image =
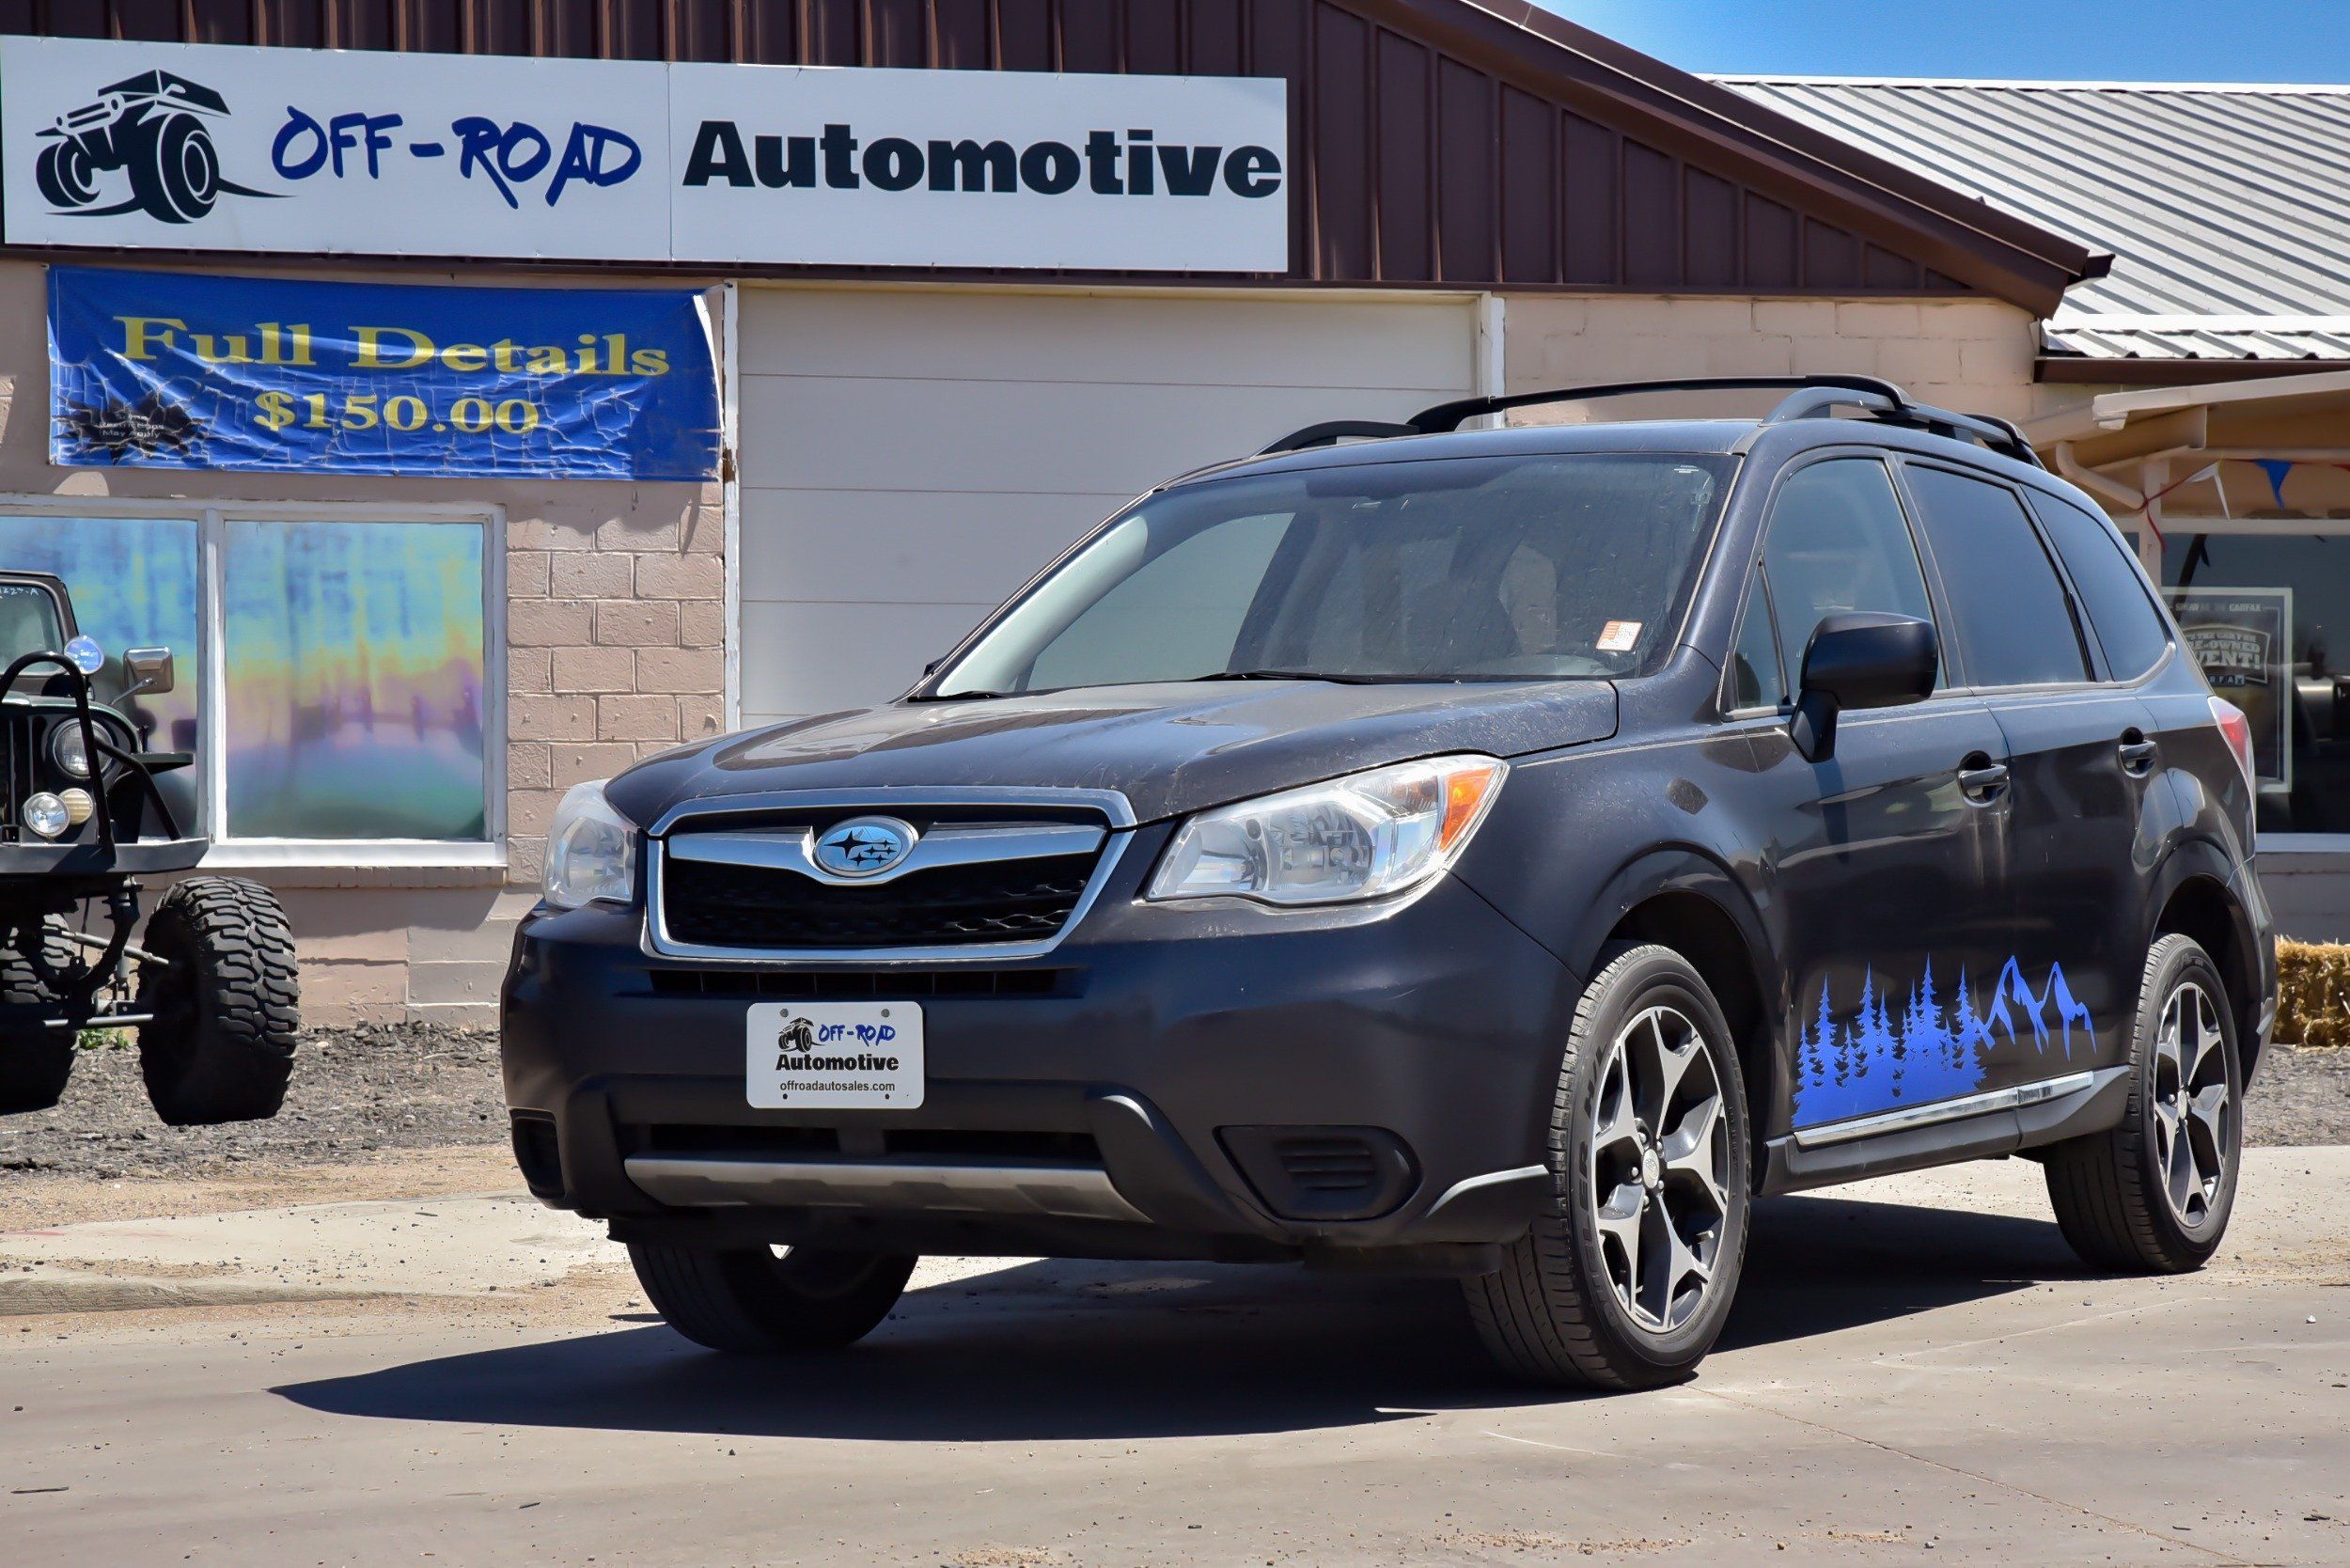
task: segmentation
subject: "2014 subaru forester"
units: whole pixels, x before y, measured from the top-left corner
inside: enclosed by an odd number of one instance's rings
[[[883,1320],[922,1252],[1289,1262],[1455,1272],[1490,1348],[1527,1377],[1633,1388],[1686,1376],[1718,1336],[1738,1281],[1752,1198],[1956,1160],[2018,1154],[2042,1162],[2063,1233],[2088,1260],[2122,1269],[2188,1270],[2217,1247],[2236,1189],[2244,1095],[2275,1014],[2271,922],[2254,872],[2249,728],[2210,691],[2115,527],[2003,423],[1919,405],[1888,383],[1825,377],[1671,384],[1679,392],[1772,389],[1767,417],[1459,430],[1515,405],[1658,388],[1622,385],[1449,404],[1398,427],[1344,420],[1162,486],[1070,550],[899,700],[682,747],[565,799],[505,989],[505,1072],[520,1166],[542,1200],[610,1221],[656,1307],[687,1337],[732,1352],[845,1345]]]

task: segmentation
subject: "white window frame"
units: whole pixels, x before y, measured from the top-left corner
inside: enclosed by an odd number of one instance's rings
[[[212,841],[202,864],[209,870],[265,870],[276,868],[503,868],[507,861],[507,787],[506,508],[496,505],[434,504],[206,502],[14,494],[0,495],[0,515],[67,520],[193,521],[197,526],[198,647],[192,651],[197,682],[197,758],[202,771],[198,831]],[[475,524],[482,529],[484,778],[485,838],[479,841],[401,839],[318,839],[227,837],[227,753],[215,739],[225,722],[225,544],[229,522]]]

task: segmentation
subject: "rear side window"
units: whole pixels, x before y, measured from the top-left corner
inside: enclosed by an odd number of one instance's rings
[[[2071,575],[2116,681],[2128,682],[2147,673],[2162,656],[2170,642],[2170,632],[2147,590],[2142,576],[2113,528],[2102,517],[2053,496],[2032,491],[2031,504]]]
[[[1886,465],[1874,459],[1831,459],[1805,466],[1785,478],[1775,501],[1762,559],[1790,678],[1798,680],[1811,634],[1825,616],[1846,611],[1890,612],[1931,621],[1932,612],[1915,546]]]
[[[1942,469],[1911,464],[1907,471],[1926,538],[1947,593],[1969,678],[1977,686],[1998,687],[2082,682],[2088,675],[2086,660],[2063,588],[2030,520],[2013,490]]]

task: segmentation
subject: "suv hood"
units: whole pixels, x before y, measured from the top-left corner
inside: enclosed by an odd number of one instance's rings
[[[1617,693],[1607,682],[1352,685],[1315,682],[1186,682],[1109,687],[1006,698],[907,702],[797,721],[651,758],[612,782],[608,798],[628,818],[648,825],[682,803],[777,791],[1012,787],[1112,790],[1125,794],[1139,823],[1153,821],[1390,762],[1462,750],[1510,757],[1607,738],[1617,728]]]

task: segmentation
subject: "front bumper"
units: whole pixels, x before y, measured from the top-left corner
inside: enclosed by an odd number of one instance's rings
[[[646,955],[640,910],[536,912],[521,929],[504,993],[504,1075],[526,1172],[546,1200],[613,1221],[615,1232],[933,1252],[1245,1259],[1345,1255],[1341,1261],[1512,1240],[1550,1200],[1543,1150],[1565,1031],[1580,983],[1559,961],[1453,878],[1398,910],[1275,911],[1233,903],[1140,904],[1134,890],[1156,846],[1138,844],[1091,913],[1047,956],[982,968],[1006,979],[993,995],[972,995],[974,965],[707,967]],[[911,996],[924,1008],[928,1080],[924,1105],[912,1110],[778,1112],[749,1107],[744,1094],[745,1011],[760,976]],[[1267,1167],[1265,1151],[1286,1135],[1334,1137],[1375,1166],[1375,1211],[1334,1218]]]

